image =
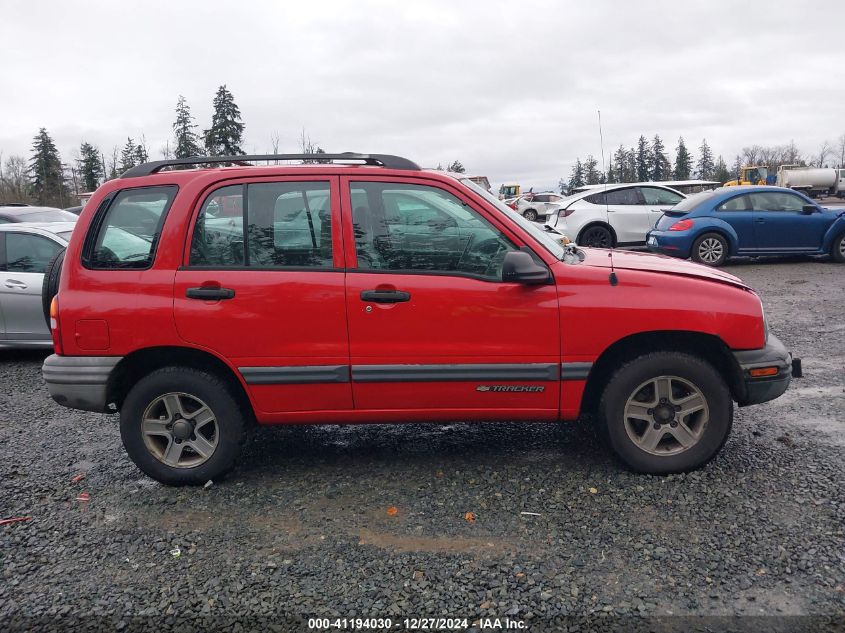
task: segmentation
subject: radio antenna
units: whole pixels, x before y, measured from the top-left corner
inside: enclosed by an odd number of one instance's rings
[[[604,176],[604,197],[606,213],[606,219],[609,227],[610,226],[609,205],[607,198],[607,174],[603,143],[603,136],[601,118],[601,111],[597,109],[598,119],[598,124],[600,139],[600,147],[602,163],[602,169]],[[611,235],[611,240],[609,254],[611,271],[609,277],[609,281],[612,286],[616,286],[618,282],[614,267],[613,256],[613,244]]]

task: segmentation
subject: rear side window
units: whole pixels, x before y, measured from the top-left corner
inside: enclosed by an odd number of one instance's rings
[[[166,213],[178,189],[174,186],[127,189],[119,192],[94,224],[93,237],[89,236],[84,253],[83,262],[87,267],[97,269],[145,269],[151,267]]]
[[[7,232],[5,236],[6,242],[6,258],[4,270],[12,272],[44,273],[47,265],[53,257],[62,247],[57,243],[47,238],[41,236],[23,233]]]
[[[740,195],[724,202],[717,207],[717,211],[745,211],[750,210],[749,199],[749,195]]]
[[[333,264],[330,186],[328,182],[277,182],[229,186],[215,191],[205,201],[198,216],[192,237],[190,265],[217,268],[239,267],[262,268],[331,268]]]

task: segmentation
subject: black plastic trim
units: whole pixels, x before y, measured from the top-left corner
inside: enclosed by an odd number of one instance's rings
[[[247,384],[296,384],[319,383],[348,383],[350,379],[348,365],[329,365],[327,366],[297,366],[275,367],[239,367],[240,372]]]
[[[592,368],[593,364],[592,362],[571,362],[569,363],[561,363],[561,380],[586,380]]]
[[[147,176],[157,173],[167,167],[191,166],[217,164],[233,164],[241,166],[251,166],[248,161],[268,161],[291,160],[312,161],[316,163],[338,161],[345,162],[360,163],[392,169],[414,171],[421,171],[420,166],[406,158],[385,154],[361,154],[352,152],[336,154],[277,154],[232,156],[194,157],[147,162],[132,168],[122,174],[120,178],[125,179]]]
[[[555,363],[536,363],[534,364],[445,364],[423,365],[352,365],[352,380],[359,383],[370,382],[461,382],[481,380],[520,381],[559,381],[559,365]]]

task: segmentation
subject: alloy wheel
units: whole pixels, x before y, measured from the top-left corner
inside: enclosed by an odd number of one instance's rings
[[[698,253],[701,260],[707,263],[712,264],[717,262],[724,256],[724,248],[722,243],[718,238],[710,237],[705,239],[699,244]]]
[[[187,393],[175,392],[165,394],[154,399],[147,407],[142,417],[141,430],[144,443],[148,451],[158,460],[168,466],[179,468],[192,468],[204,463],[213,455],[219,440],[219,430],[216,417],[210,407],[197,397]]]
[[[629,439],[638,447],[649,454],[662,456],[678,454],[690,449],[698,443],[703,435],[710,418],[708,403],[701,390],[688,380],[675,376],[662,375],[649,380],[638,386],[627,400],[624,410],[624,426]]]

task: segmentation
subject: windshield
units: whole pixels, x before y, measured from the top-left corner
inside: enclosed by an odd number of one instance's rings
[[[669,209],[672,212],[688,212],[692,210],[700,204],[715,195],[715,191],[705,191],[691,195]]]
[[[495,196],[467,178],[459,181],[481,196],[523,229],[530,233],[545,249],[558,259],[562,259],[564,252],[563,246],[541,227],[525,218],[511,209]]]
[[[15,214],[24,222],[77,222],[78,216],[66,211],[57,209]]]

